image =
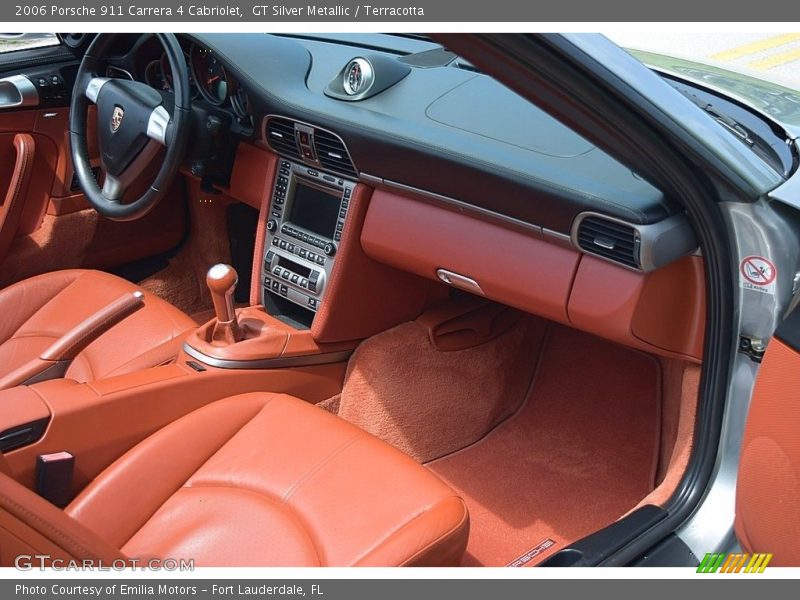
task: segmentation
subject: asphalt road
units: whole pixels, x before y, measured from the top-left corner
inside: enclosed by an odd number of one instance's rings
[[[641,33],[635,32],[619,32],[606,35],[620,46],[693,59],[702,62],[749,72],[756,77],[766,77],[791,88],[800,90],[800,33],[688,33],[675,32],[659,33],[650,31]]]

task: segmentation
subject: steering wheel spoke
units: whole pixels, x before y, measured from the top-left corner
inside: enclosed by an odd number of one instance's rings
[[[148,120],[146,135],[153,140],[164,146],[168,146],[167,135],[168,127],[172,118],[168,111],[163,105],[159,105],[152,111]]]
[[[121,180],[109,174],[106,174],[101,192],[104,198],[117,203],[122,197],[125,191],[125,186]]]
[[[91,77],[85,87],[84,95],[93,103],[96,104],[100,91],[104,84],[111,80],[107,77]]]

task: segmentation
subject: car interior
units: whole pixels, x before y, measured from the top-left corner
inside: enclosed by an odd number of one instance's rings
[[[0,224],[0,565],[32,550],[63,558],[105,560],[182,556],[201,566],[324,565],[527,566],[570,563],[569,547],[643,507],[662,507],[677,490],[692,455],[705,332],[705,266],[693,229],[680,203],[519,95],[434,41],[414,36],[196,34],[109,34],[70,37],[59,47],[0,61],[0,181],[6,182]]]

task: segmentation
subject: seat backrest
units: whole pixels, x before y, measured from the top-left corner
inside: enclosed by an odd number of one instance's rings
[[[94,565],[108,566],[125,559],[121,552],[103,540],[59,509],[17,482],[0,470],[0,566],[7,567],[46,564],[51,564],[55,561],[78,561],[83,564],[88,560]]]

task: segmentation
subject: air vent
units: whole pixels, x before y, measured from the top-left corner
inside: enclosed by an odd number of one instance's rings
[[[577,232],[577,243],[582,250],[622,264],[631,268],[640,269],[639,258],[639,238],[636,230],[631,226],[626,224],[596,216],[586,216],[580,222]]]
[[[357,174],[348,152],[342,140],[336,136],[326,131],[317,129],[314,134],[317,157],[321,166],[326,169],[329,169],[347,175],[355,177]]]
[[[295,158],[300,158],[300,154],[296,143],[294,122],[287,119],[273,117],[268,120],[266,131],[267,142],[279,155]]]

